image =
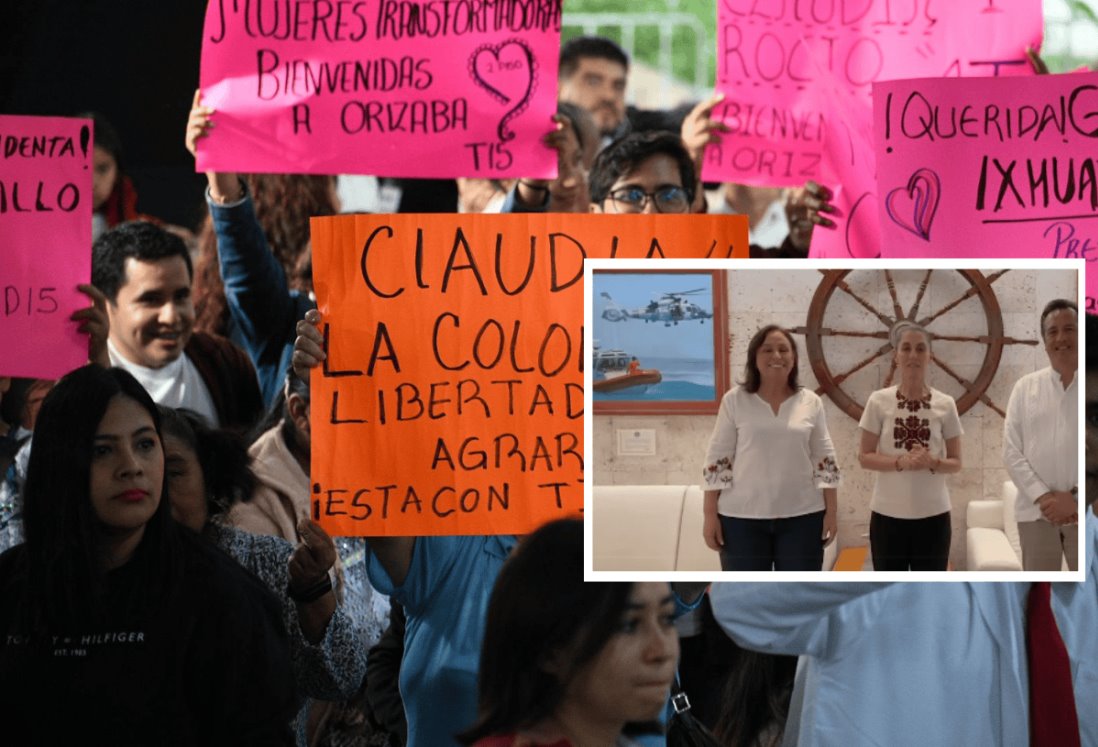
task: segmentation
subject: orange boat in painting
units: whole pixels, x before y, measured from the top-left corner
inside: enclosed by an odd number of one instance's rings
[[[616,392],[628,388],[655,385],[662,381],[661,371],[654,369],[641,369],[635,365],[630,371],[630,365],[635,359],[623,350],[602,350],[596,345],[594,351],[594,371],[598,377],[593,383],[593,391],[603,393]]]
[[[632,387],[659,384],[662,380],[662,373],[655,369],[637,369],[637,370],[616,375],[610,375],[606,378],[593,382],[593,389],[597,392],[613,392]]]

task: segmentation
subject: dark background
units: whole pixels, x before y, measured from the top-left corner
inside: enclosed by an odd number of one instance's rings
[[[0,4],[0,103],[1,113],[69,116],[92,110],[102,113],[116,128],[123,143],[125,171],[137,187],[139,211],[193,229],[204,214],[202,191],[205,179],[194,173],[194,161],[183,145],[187,115],[198,83],[202,26],[206,0],[7,0]]]

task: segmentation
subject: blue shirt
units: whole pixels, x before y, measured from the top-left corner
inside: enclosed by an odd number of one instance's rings
[[[802,701],[800,709],[791,709],[784,745],[816,746],[979,745],[1029,747],[1028,680],[1025,637],[1025,605],[1030,583],[903,583],[894,584],[854,583],[770,584],[764,583],[725,583],[713,585],[712,600],[716,620],[741,646],[772,653],[807,655],[798,673],[794,702]],[[1091,546],[1085,583],[1055,583],[1052,587],[1052,608],[1071,660],[1075,699],[1084,745],[1098,745],[1098,519],[1088,512],[1087,543]]]
[[[254,365],[265,405],[269,407],[282,388],[286,372],[290,367],[297,322],[316,304],[308,295],[289,288],[283,268],[273,254],[255,213],[253,202],[247,192],[241,200],[223,205],[213,202],[207,189],[207,199],[216,237],[221,276],[230,319],[225,336],[245,350]]]
[[[407,618],[404,655],[398,680],[408,724],[408,747],[438,747],[458,744],[452,735],[472,726],[477,714],[477,677],[488,604],[498,571],[518,541],[514,536],[417,537],[407,577],[402,586],[396,588],[377,556],[367,550],[367,567],[371,583],[377,590],[404,605]],[[643,747],[662,747],[667,743],[663,735],[636,739]],[[675,595],[676,615],[697,607],[702,597],[687,606]]]
[[[400,671],[399,684],[408,724],[408,747],[438,747],[457,744],[454,734],[472,726],[477,712],[477,676],[487,608],[496,576],[517,541],[514,536],[452,536],[448,537],[417,537],[407,577],[400,587],[395,587],[375,554],[368,551],[367,566],[371,582],[377,590],[404,605],[407,618],[404,655]]]

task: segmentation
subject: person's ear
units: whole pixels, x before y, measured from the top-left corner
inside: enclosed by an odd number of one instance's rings
[[[296,429],[301,433],[306,436],[310,435],[309,405],[301,396],[296,394],[290,394],[287,402],[290,416]]]

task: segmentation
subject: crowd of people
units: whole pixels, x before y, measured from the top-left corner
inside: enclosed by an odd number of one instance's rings
[[[196,234],[140,214],[116,135],[97,117],[94,156],[95,234],[88,305],[72,321],[88,338],[88,364],[54,381],[0,381],[5,430],[0,436],[0,709],[12,744],[95,744],[498,745],[662,745],[676,675],[721,744],[816,744],[889,743],[897,728],[913,734],[929,722],[949,741],[1021,744],[1028,733],[1021,611],[1030,586],[801,586],[774,595],[769,587],[740,584],[582,583],[582,521],[552,522],[529,535],[333,538],[309,518],[311,432],[310,373],[325,357],[312,285],[307,218],[341,211],[336,178],[207,172],[209,220]],[[465,179],[438,189],[403,182],[397,205],[508,212],[684,213],[741,209],[758,218],[751,256],[805,257],[813,226],[833,227],[828,189],[815,184],[779,193],[722,186],[712,207],[698,175],[705,151],[725,126],[710,117],[719,97],[671,112],[639,112],[624,106],[629,58],[610,40],[580,36],[561,48],[560,107],[544,144],[558,153],[558,177],[505,182]],[[708,460],[705,537],[728,569],[819,568],[824,544],[835,540],[839,470],[819,398],[798,384],[796,348],[787,330],[768,325],[751,342],[744,383],[725,397]],[[874,507],[882,563],[915,566],[942,555],[939,525],[910,527],[949,503],[942,476],[960,468],[960,429],[953,401],[925,384],[931,334],[911,325],[893,331],[900,384],[875,394],[862,422],[861,466],[880,472]],[[1096,744],[1098,523],[1090,516],[1088,584],[1056,586],[1051,604],[1072,668],[1078,732]],[[1008,422],[1011,469],[1042,516],[1057,527],[1078,519],[1063,506],[1075,487],[1048,473],[1028,397],[1019,396]],[[1041,320],[1053,371],[1026,383],[1059,406],[1074,377],[1075,310],[1059,306]],[[183,140],[192,154],[217,135],[217,114],[195,93]],[[884,421],[923,408],[931,420],[907,440],[887,436]],[[1032,541],[1044,548],[1072,534],[1055,528]],[[780,448],[790,456],[780,471],[766,465]],[[857,690],[878,704],[867,722]],[[881,702],[900,679],[905,695]],[[918,676],[899,675],[911,658]]]

